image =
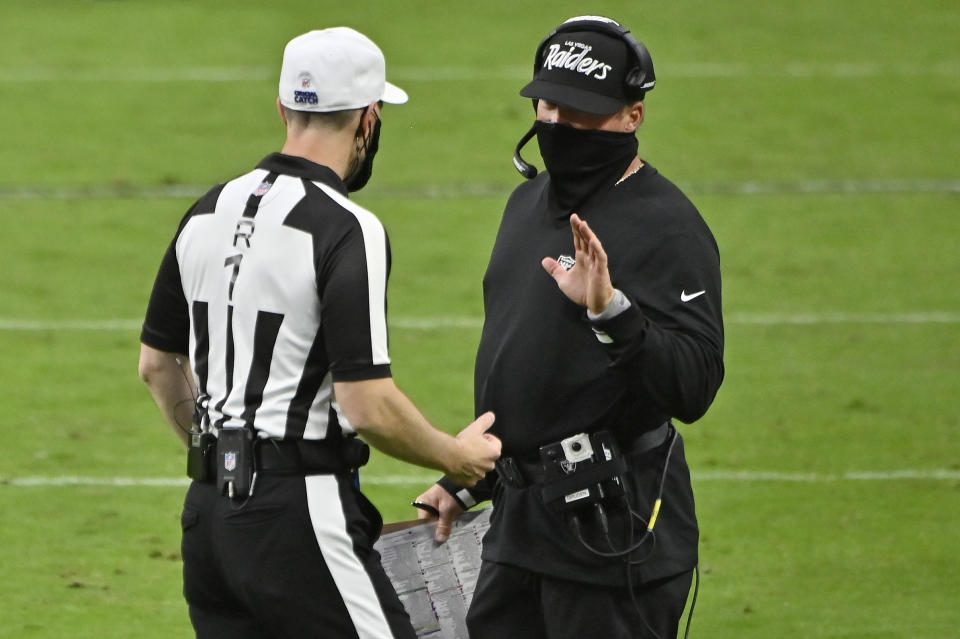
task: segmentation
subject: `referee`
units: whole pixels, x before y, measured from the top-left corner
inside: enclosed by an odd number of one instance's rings
[[[372,547],[383,525],[379,513],[357,488],[356,471],[370,452],[357,435],[391,456],[443,471],[470,486],[492,469],[501,449],[499,439],[485,433],[494,420],[488,412],[454,438],[432,427],[392,380],[387,343],[386,288],[391,259],[388,237],[376,216],[348,200],[348,192],[362,188],[370,177],[378,143],[382,103],[404,104],[407,93],[385,81],[385,61],[379,48],[359,32],[343,27],[305,33],[286,44],[280,75],[278,109],[288,135],[281,152],[268,155],[253,171],[211,189],[186,213],[160,265],[141,334],[140,374],[167,420],[189,448],[190,485],[182,516],[185,595],[197,637],[265,638],[269,637],[414,638],[413,628]]]

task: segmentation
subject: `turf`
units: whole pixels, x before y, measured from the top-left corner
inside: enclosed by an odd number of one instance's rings
[[[370,35],[387,52],[389,77],[411,94],[409,105],[385,108],[381,149],[371,185],[354,198],[384,220],[394,252],[390,284],[391,352],[396,380],[436,425],[454,433],[472,415],[472,366],[482,313],[481,280],[506,196],[519,179],[509,162],[513,147],[532,122],[530,103],[518,96],[539,38],[567,16],[610,13],[632,27],[653,53],[658,80],[640,136],[641,154],[687,191],[712,228],[721,247],[727,327],[727,378],[710,413],[695,425],[683,426],[702,528],[702,585],[690,636],[715,638],[898,639],[954,636],[959,625],[960,562],[956,558],[960,472],[956,399],[960,393],[960,214],[960,62],[954,36],[960,29],[960,6],[936,0],[909,3],[816,0],[788,7],[762,2],[558,2],[536,7],[510,2],[237,2],[45,1],[7,0],[0,11],[5,35],[0,41],[0,273],[0,432],[5,433],[0,473],[0,637],[191,637],[180,585],[179,524],[184,457],[137,376],[138,327],[158,262],[185,208],[209,185],[240,174],[283,142],[275,111],[276,75],[284,41],[310,28],[348,24]],[[407,505],[435,474],[377,454],[363,473],[368,493],[389,521],[415,516]],[[533,143],[524,155],[540,163]]]

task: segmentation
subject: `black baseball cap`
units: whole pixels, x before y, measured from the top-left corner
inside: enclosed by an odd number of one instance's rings
[[[590,113],[601,115],[608,115],[616,112],[631,101],[625,93],[625,80],[628,73],[637,64],[623,39],[610,34],[594,30],[578,31],[560,31],[545,41],[541,47],[533,78],[519,93],[524,97],[544,100]]]

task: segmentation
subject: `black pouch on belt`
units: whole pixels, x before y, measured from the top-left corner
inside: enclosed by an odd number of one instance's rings
[[[355,436],[345,438],[341,445],[341,455],[345,464],[348,469],[357,469],[365,465],[369,461],[370,453],[370,446]]]
[[[627,470],[626,460],[620,453],[612,436],[606,431],[599,431],[591,434],[580,433],[540,448],[541,466],[544,472],[541,489],[544,503],[555,510],[566,511],[622,497],[625,493],[622,475]]]
[[[211,463],[210,456],[214,454],[216,442],[215,436],[210,433],[202,433],[191,432],[191,444],[188,450],[187,476],[195,481],[206,482],[211,481],[210,473]]]
[[[221,428],[218,434],[216,450],[217,459],[216,474],[217,487],[220,494],[226,493],[231,499],[242,499],[251,494],[254,470],[253,447],[253,434],[249,428],[240,428]]]

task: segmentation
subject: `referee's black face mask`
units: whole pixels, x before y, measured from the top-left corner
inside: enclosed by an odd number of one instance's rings
[[[361,150],[365,152],[363,159],[359,164],[343,182],[351,193],[362,189],[368,182],[372,174],[374,158],[378,150],[381,124],[381,120],[374,110],[376,121],[369,141],[362,137],[363,117],[367,114],[365,110],[357,130],[357,137],[363,139],[362,148],[358,150],[357,158],[359,159]]]
[[[574,211],[596,192],[614,185],[637,155],[638,141],[633,132],[618,132],[605,130],[576,128],[567,124],[546,122],[538,120],[534,126],[542,159],[550,176],[551,192],[560,208],[566,212]]]

